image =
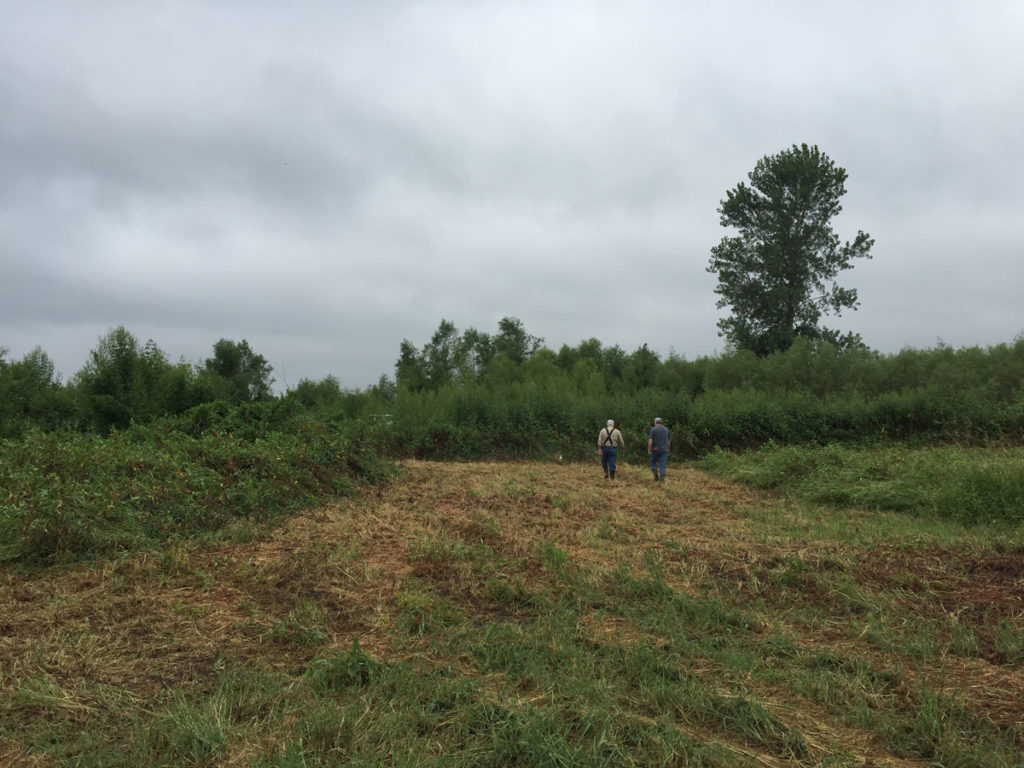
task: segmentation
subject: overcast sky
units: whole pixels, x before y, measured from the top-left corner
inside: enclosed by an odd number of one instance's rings
[[[761,158],[804,142],[816,145],[849,173],[843,213],[832,222],[843,242],[864,230],[876,239],[872,260],[859,260],[839,281],[859,291],[860,307],[824,324],[858,332],[879,351],[1008,343],[1024,330],[1024,4],[1021,0],[841,2],[684,1],[264,2],[253,0],[110,2],[0,0],[0,344],[14,360],[39,345],[66,380],[79,371],[102,335],[122,324],[143,343],[152,338],[171,360],[203,361],[218,339],[245,340],[273,366],[278,390],[334,374],[346,388],[364,387],[393,372],[401,340],[424,345],[442,320],[494,334],[500,317],[513,316],[552,349],[593,337],[631,352],[644,343],[664,357],[721,354],[709,249],[730,233],[719,225],[718,204]]]

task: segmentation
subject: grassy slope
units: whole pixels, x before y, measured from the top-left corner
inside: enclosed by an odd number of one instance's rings
[[[594,466],[519,463],[439,464],[410,462],[398,480],[375,496],[296,517],[259,540],[32,572],[0,570],[0,765],[428,765],[925,765],[933,762],[1012,766],[1024,751],[1024,546],[893,514],[832,511],[785,502],[676,465],[664,486],[651,485],[647,471],[627,464],[611,486]]]

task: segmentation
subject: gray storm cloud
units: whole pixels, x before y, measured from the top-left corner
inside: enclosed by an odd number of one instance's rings
[[[768,7],[759,3],[311,3],[298,10],[260,3],[0,3],[5,23],[0,31],[0,345],[16,358],[38,344],[71,376],[103,333],[118,325],[157,342],[171,358],[202,359],[219,338],[245,339],[274,366],[278,385],[335,375],[347,386],[366,386],[391,371],[403,337],[422,345],[442,318],[490,332],[502,316],[514,316],[554,348],[596,335],[604,344],[697,356],[720,353],[713,277],[704,272],[710,249],[726,232],[718,225],[717,204],[763,157],[800,142],[816,143],[850,174],[837,231],[846,240],[860,228],[875,236],[874,258],[843,276],[860,293],[861,308],[829,324],[860,331],[868,344],[886,353],[908,346],[997,344],[1023,332],[1019,173],[1024,155],[1016,135],[1024,121],[1023,5],[1006,0],[967,7],[955,2],[894,2],[883,7],[796,2]]]

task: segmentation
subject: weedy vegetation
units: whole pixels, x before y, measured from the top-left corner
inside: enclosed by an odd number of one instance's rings
[[[0,485],[8,497],[0,500],[0,560],[53,562],[77,557],[106,556],[203,534],[241,538],[256,534],[261,525],[291,511],[316,504],[319,500],[353,494],[358,484],[386,479],[391,465],[357,439],[311,418],[294,423],[291,430],[213,431],[194,436],[177,424],[165,421],[102,437],[92,434],[31,432],[21,441],[0,441]]]

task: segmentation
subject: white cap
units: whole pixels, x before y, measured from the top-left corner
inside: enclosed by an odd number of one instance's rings
[[[606,422],[607,426],[612,426],[614,423],[615,422],[611,419],[610,419]]]
[[[654,420],[655,423],[661,423],[662,421],[663,420],[659,417],[655,417]]]

